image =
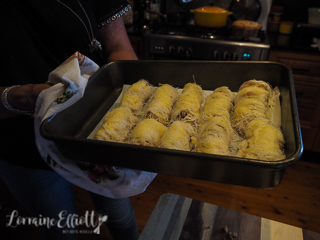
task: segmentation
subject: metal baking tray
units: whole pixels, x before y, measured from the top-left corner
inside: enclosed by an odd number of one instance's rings
[[[151,61],[118,61],[105,65],[95,74],[90,79],[83,98],[70,107],[43,122],[40,131],[41,135],[46,139],[53,140],[63,155],[75,161],[83,161],[108,164],[120,167],[142,170],[164,174],[258,188],[270,188],[279,184],[287,168],[296,162],[302,154],[303,146],[297,108],[293,76],[291,70],[283,64],[271,62],[242,62],[208,61],[173,61],[169,60]],[[212,90],[221,86],[227,86],[233,91],[237,91],[242,83],[252,79],[263,80],[270,83],[274,87],[278,86],[281,93],[281,105],[282,129],[286,143],[285,148],[286,159],[272,162],[233,157],[141,146],[122,143],[100,141],[87,138],[119,96],[124,84],[132,84],[141,79],[147,79],[151,84],[166,83],[181,88],[187,83],[196,81],[205,90]]]

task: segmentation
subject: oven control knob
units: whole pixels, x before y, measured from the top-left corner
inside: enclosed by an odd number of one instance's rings
[[[177,50],[177,54],[180,55],[182,55],[184,52],[184,48],[182,46],[178,46]]]
[[[185,53],[187,57],[191,57],[192,53],[192,49],[191,48],[187,48],[185,52]]]
[[[171,45],[168,47],[168,53],[170,54],[174,54],[175,52],[175,47]]]
[[[224,60],[228,60],[229,56],[229,53],[228,52],[224,52],[222,56],[223,61]]]
[[[215,50],[213,53],[213,59],[218,60],[220,58],[220,54],[219,51]]]
[[[230,58],[234,61],[237,61],[238,59],[238,54],[237,53],[233,53],[232,56],[232,58]]]

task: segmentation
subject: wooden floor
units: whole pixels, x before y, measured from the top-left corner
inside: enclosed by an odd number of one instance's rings
[[[320,164],[300,161],[287,170],[282,181],[277,187],[270,189],[257,189],[210,182],[158,175],[149,187],[146,192],[138,196],[132,198],[132,205],[136,211],[139,227],[142,230],[159,197],[163,194],[169,192],[224,207],[240,211],[258,216],[292,225],[310,230],[320,232]]]
[[[260,189],[243,187],[177,177],[162,175],[158,175],[145,192],[137,196],[131,198],[133,207],[136,213],[139,229],[142,231],[148,219],[160,196],[165,193],[173,193],[220,206],[236,210],[285,223],[310,230],[320,232],[320,163],[316,163],[304,161],[299,161],[287,170],[282,181],[277,187],[270,189]],[[40,239],[38,229],[30,227],[21,227],[19,229],[6,229],[4,216],[12,209],[20,209],[19,205],[1,183],[0,186],[1,194],[0,202],[2,209],[0,212],[1,221],[0,234],[8,233],[11,235],[10,239],[31,239],[35,240]],[[77,200],[77,204],[80,214],[87,210],[93,209],[91,201],[86,191],[80,189],[75,186],[75,193]],[[102,227],[100,235],[93,235],[79,234],[79,240],[110,239],[106,227]]]

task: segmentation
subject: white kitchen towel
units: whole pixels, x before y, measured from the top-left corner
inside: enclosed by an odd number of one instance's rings
[[[72,159],[68,159],[62,155],[53,142],[45,139],[40,134],[40,126],[42,121],[67,108],[82,98],[86,88],[89,77],[99,69],[99,66],[90,59],[77,51],[57,68],[49,74],[48,81],[54,85],[40,93],[36,105],[34,117],[36,143],[39,151],[42,157],[53,170],[70,182],[86,190],[111,198],[121,198],[133,196],[142,193],[152,181],[155,177],[157,173],[122,168],[101,164],[97,164],[86,162],[78,162]]]

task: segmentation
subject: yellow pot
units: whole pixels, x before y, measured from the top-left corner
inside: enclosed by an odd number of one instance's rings
[[[227,16],[233,14],[233,13],[226,10],[222,8],[213,6],[207,6],[195,9],[193,9],[189,10],[194,13],[195,24],[202,27],[217,28],[223,27],[226,25],[227,21]]]

